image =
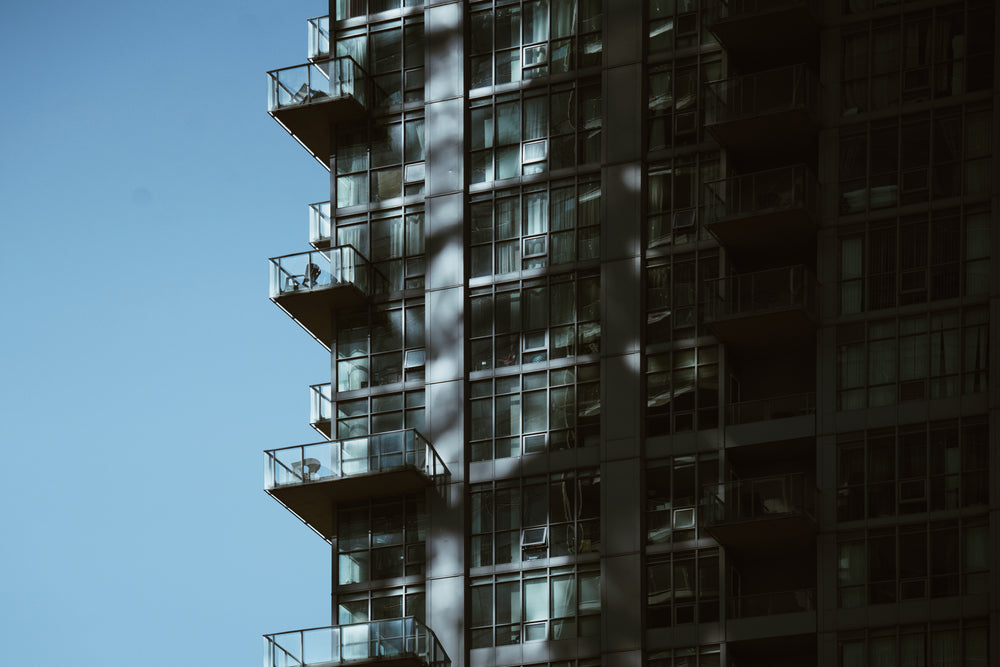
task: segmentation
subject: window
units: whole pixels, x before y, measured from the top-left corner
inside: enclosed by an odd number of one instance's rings
[[[944,108],[872,123],[842,126],[840,136],[840,211],[842,215],[968,194],[988,193],[990,185],[991,110],[987,107],[969,106]]]
[[[422,205],[385,210],[339,218],[336,227],[337,245],[350,245],[371,261],[388,281],[390,291],[423,288],[426,265],[424,227],[425,213]]]
[[[838,461],[837,476],[838,492],[837,521],[850,521],[873,517],[956,509],[988,503],[989,438],[986,418],[972,418],[959,421],[943,421],[897,428],[838,435]]]
[[[416,494],[384,502],[366,502],[338,505],[337,520],[338,584],[343,585],[356,584],[408,576],[423,576],[425,568],[426,513],[424,499]]]
[[[489,0],[470,3],[471,45],[471,88],[498,85],[545,76],[569,72],[575,69],[601,65],[602,54],[602,0]]]
[[[989,571],[988,529],[987,518],[953,520],[869,530],[865,533],[843,534],[838,538],[838,573],[839,607],[847,608],[917,599],[986,593],[988,589]]]
[[[398,9],[402,7],[417,7],[422,6],[424,0],[335,0],[336,18],[340,20]]]
[[[697,647],[679,648],[650,654],[645,663],[649,667],[721,667],[721,653],[720,644]]]
[[[650,558],[646,573],[647,609],[647,622],[649,627],[667,627],[689,623],[719,621],[719,597],[720,565],[718,549],[705,549],[696,551],[678,552]]]
[[[341,400],[336,402],[337,418],[336,439],[343,439],[404,429],[424,430],[425,408],[425,395],[422,389],[418,391],[400,392],[350,400]]]
[[[693,153],[678,157],[668,162],[662,162],[650,167],[647,180],[647,247],[654,248],[689,243],[710,238],[709,233],[703,227],[698,215],[702,202],[704,184],[719,177],[719,151]]]
[[[550,361],[581,355],[597,355],[600,351],[600,278],[596,275],[566,274],[474,289],[470,298],[471,314],[471,369],[477,371]]]
[[[473,648],[507,645],[538,640],[550,640],[599,636],[601,603],[599,566],[595,564],[526,571],[472,579],[470,587],[471,612],[470,617],[469,646]]]
[[[842,112],[846,116],[897,105],[989,89],[992,84],[993,42],[992,38],[993,6],[989,0],[970,0],[919,12],[904,13],[855,24],[845,28],[843,40],[843,90]],[[862,0],[850,0],[859,4]]]
[[[475,278],[552,266],[600,258],[601,191],[599,176],[585,177],[579,179],[556,181],[546,184],[473,195],[470,204],[471,275]]]
[[[654,436],[677,432],[715,428],[718,424],[719,386],[718,377],[718,347],[713,345],[672,350],[647,356],[646,391],[647,409],[646,413],[647,435]]]
[[[580,366],[478,380],[470,382],[471,460],[476,461],[513,457],[534,453],[597,445],[600,431],[600,374],[599,363]]]
[[[698,0],[648,0],[648,45],[650,54],[657,52],[668,52],[715,44],[715,38],[708,29],[708,25],[709,3]]]
[[[719,277],[719,253],[716,248],[695,253],[671,255],[662,259],[649,260],[646,272],[647,311],[646,342],[649,346],[687,339],[694,339],[709,332],[703,329],[704,305],[709,299],[710,280]]]
[[[600,550],[600,474],[596,470],[558,473],[542,476],[472,485],[470,490],[472,511],[471,566],[476,567],[574,555],[597,554]]]
[[[336,56],[351,56],[372,78],[374,103],[382,108],[407,103],[424,101],[424,52],[425,48],[423,16],[421,11],[413,15],[399,19],[377,22],[354,28],[343,29],[336,32]],[[378,2],[386,5],[386,0],[370,0],[373,4]],[[399,0],[390,0],[390,4],[399,5]],[[407,0],[407,4],[423,4]]]
[[[837,330],[838,360],[838,407],[842,410],[891,405],[900,401],[929,399],[987,392],[988,314],[984,306],[961,310],[944,310],[913,316],[841,325]]]
[[[986,620],[968,620],[946,624],[938,623],[927,626],[904,626],[892,628],[870,630],[866,633],[844,633],[839,636],[839,667],[864,667],[879,665],[893,666],[970,667],[986,667],[988,663],[988,624]]]
[[[337,318],[337,334],[335,348],[337,363],[336,371],[337,391],[342,392],[424,379],[425,311],[423,298],[374,305],[364,310],[343,311]]]
[[[719,480],[719,461],[717,453],[699,455],[679,456],[663,461],[649,463],[646,474],[646,511],[647,543],[653,545],[677,543],[694,540],[698,535],[697,517],[699,504],[703,497],[702,490],[705,486],[717,484]]]
[[[425,589],[423,585],[412,585],[393,588],[338,595],[337,624],[347,625],[372,621],[395,619],[411,616],[423,623],[425,619]],[[358,658],[369,658],[368,650],[369,638],[367,627],[348,628],[347,633],[358,633],[354,636],[342,636],[342,643],[346,652],[348,644],[356,644],[359,652]]]
[[[840,239],[840,311],[847,314],[962,296],[986,295],[989,291],[991,230],[990,213],[987,209],[970,208],[941,210],[903,218],[868,222],[864,229],[843,232]]]
[[[649,74],[648,113],[650,119],[648,149],[654,151],[696,144],[705,139],[703,132],[705,117],[704,91],[706,82],[722,78],[721,55],[717,53],[679,59],[651,67]]]
[[[337,141],[334,161],[336,173],[336,200],[338,209],[362,204],[397,200],[401,197],[422,195],[424,191],[424,121],[421,110],[383,119],[365,126],[353,125],[338,125],[336,129]]]
[[[471,182],[475,184],[550,171],[598,162],[601,156],[601,128],[602,118],[600,81],[591,79],[539,88],[470,101],[471,169]],[[547,139],[544,158],[539,157],[537,141]],[[524,162],[524,155],[532,156],[529,162]]]

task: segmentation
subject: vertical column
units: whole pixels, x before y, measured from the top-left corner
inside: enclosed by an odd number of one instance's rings
[[[642,502],[642,476],[641,334],[642,312],[642,146],[644,71],[642,58],[644,1],[640,0],[618,0],[606,4],[604,95],[604,191],[601,239],[602,257],[602,444],[602,607],[609,612],[603,615],[602,647],[607,667],[636,667],[642,663],[643,627],[641,506]]]
[[[465,460],[464,451],[464,304],[465,300],[464,249],[464,32],[462,2],[429,2],[425,11],[426,73],[425,95],[427,192],[426,203],[426,250],[427,254],[426,297],[427,361],[426,371],[427,435],[451,472],[451,478],[429,497],[427,547],[427,626],[435,632],[455,666],[464,663],[465,536],[464,497]]]

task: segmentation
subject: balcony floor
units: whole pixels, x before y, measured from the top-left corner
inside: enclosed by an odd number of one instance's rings
[[[406,494],[424,489],[434,482],[423,471],[414,467],[402,467],[394,469],[344,477],[327,478],[322,480],[267,489],[268,493],[326,539],[331,540],[334,532],[336,504],[362,499]]]
[[[331,286],[293,292],[286,292],[271,299],[327,349],[330,350],[333,336],[333,311],[342,308],[357,308],[367,303],[367,297],[355,284],[344,282]]]
[[[270,112],[275,119],[311,153],[323,164],[329,166],[332,150],[331,126],[338,123],[356,121],[365,117],[365,109],[359,101],[350,95],[323,101],[279,108]]]

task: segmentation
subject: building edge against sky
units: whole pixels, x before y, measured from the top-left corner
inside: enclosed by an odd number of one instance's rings
[[[268,111],[330,174],[329,199],[309,205],[308,247],[270,260],[270,298],[328,351],[331,362],[308,392],[318,441],[265,451],[265,489],[332,547],[331,617],[308,629],[264,635],[267,667],[362,661],[480,667],[529,665],[726,667],[995,664],[999,646],[998,333],[991,325],[1000,309],[996,212],[1000,197],[992,146],[1000,123],[996,39],[1000,18],[992,0],[467,0],[332,0],[326,16],[308,19],[304,62],[268,73]]]

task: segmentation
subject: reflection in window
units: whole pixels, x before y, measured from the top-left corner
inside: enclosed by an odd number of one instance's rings
[[[988,625],[986,620],[967,620],[944,624],[899,626],[882,629],[872,629],[867,632],[843,633],[839,634],[839,667],[867,667],[871,665],[939,665],[951,667],[985,667],[988,663]]]
[[[598,363],[474,381],[470,383],[471,445],[471,461],[513,457],[534,453],[598,445],[600,430],[600,372]]]
[[[404,302],[398,301],[374,305],[369,309],[344,311],[337,317],[337,335],[335,349],[337,361],[337,392],[343,392],[377,386],[424,379],[425,312],[423,299],[409,299]]]
[[[423,584],[384,589],[338,595],[337,625],[346,625],[371,621],[395,619],[410,616],[414,617],[422,623],[425,621],[425,589]],[[343,636],[342,644],[358,643],[359,658],[368,658],[368,627],[359,627],[348,630],[358,634],[354,637]]]
[[[718,549],[705,549],[696,551],[678,552],[650,558],[646,569],[647,623],[649,627],[668,627],[685,624],[719,621],[719,600],[720,564]]]
[[[649,355],[646,379],[647,408],[646,415],[648,435],[653,436],[677,432],[715,428],[718,423],[719,390],[718,373],[718,346],[704,346],[695,348],[680,349]]]
[[[337,417],[336,439],[342,439],[411,428],[423,433],[425,426],[425,396],[422,390],[395,393],[350,400],[336,401]]]
[[[913,316],[842,325],[837,329],[838,408],[844,410],[895,404],[900,401],[929,399],[987,392],[988,313],[984,307],[934,312]]]
[[[471,269],[473,278],[539,268],[598,258],[600,254],[601,192],[599,177],[581,178],[475,195],[471,199]]]
[[[471,299],[471,370],[476,371],[563,359],[579,355],[600,354],[600,276],[565,274],[563,275],[473,289]]]
[[[337,513],[338,584],[345,585],[409,576],[423,576],[425,567],[426,513],[423,497],[412,495],[402,498],[380,502],[364,502],[338,505]]]
[[[601,603],[599,566],[595,564],[525,571],[472,579],[470,589],[470,623],[469,640],[471,649],[514,644],[530,641],[552,640],[599,636]]]
[[[376,211],[370,213],[338,218],[336,226],[336,245],[350,245],[371,261],[388,281],[390,291],[423,288],[426,267],[424,226],[425,218],[423,205]]]
[[[657,164],[651,167],[648,174],[648,196],[647,244],[649,248],[683,244],[710,238],[699,217],[704,189],[704,184],[719,177],[719,152],[712,152],[679,156],[670,162]]]
[[[425,47],[423,17],[422,12],[406,18],[367,24],[359,27],[336,31],[336,56],[351,56],[371,77],[375,103],[381,107],[424,101],[424,55]],[[384,0],[369,0],[374,3]]]
[[[721,650],[719,644],[696,647],[680,648],[652,653],[647,660],[648,667],[721,667]]]
[[[336,165],[336,195],[337,209],[373,202],[384,202],[405,196],[420,195],[424,193],[424,121],[421,111],[388,118],[364,127],[356,125],[341,125],[337,127],[337,147],[334,161]]]
[[[719,276],[719,254],[717,248],[688,254],[677,254],[649,262],[647,269],[647,314],[646,341],[648,345],[672,342],[676,340],[693,339],[708,332],[703,329],[704,305],[711,298],[709,280]]]
[[[702,490],[705,486],[717,484],[719,480],[719,459],[717,453],[699,455],[677,456],[664,462],[651,462],[647,468],[646,479],[646,520],[648,544],[667,544],[695,540],[698,534],[697,521],[699,506],[703,499]]]
[[[600,81],[582,80],[540,89],[534,88],[522,93],[518,92],[472,101],[470,113],[471,157],[471,182],[475,184],[556,170],[599,162],[601,157],[602,95]],[[541,153],[540,140],[547,140]]]
[[[936,422],[892,429],[843,434],[838,437],[837,500],[837,521],[850,521],[876,517],[956,509],[988,503],[989,440],[987,421],[983,418],[958,421]]]
[[[708,28],[708,2],[703,0],[648,0],[649,15],[648,28],[649,53],[689,49],[700,45],[705,46],[716,44],[716,40]],[[703,10],[698,4],[704,5]]]
[[[722,75],[721,56],[716,54],[679,59],[652,67],[649,74],[648,112],[650,119],[649,141],[648,150],[653,151],[696,144],[704,139],[704,102],[703,97],[707,82],[720,79]]]
[[[471,47],[471,88],[477,88],[564,73],[601,64],[602,52],[602,0],[488,0],[470,3]]]
[[[600,552],[600,474],[596,471],[579,471],[471,485],[471,566],[475,567],[573,555],[596,554]]]

